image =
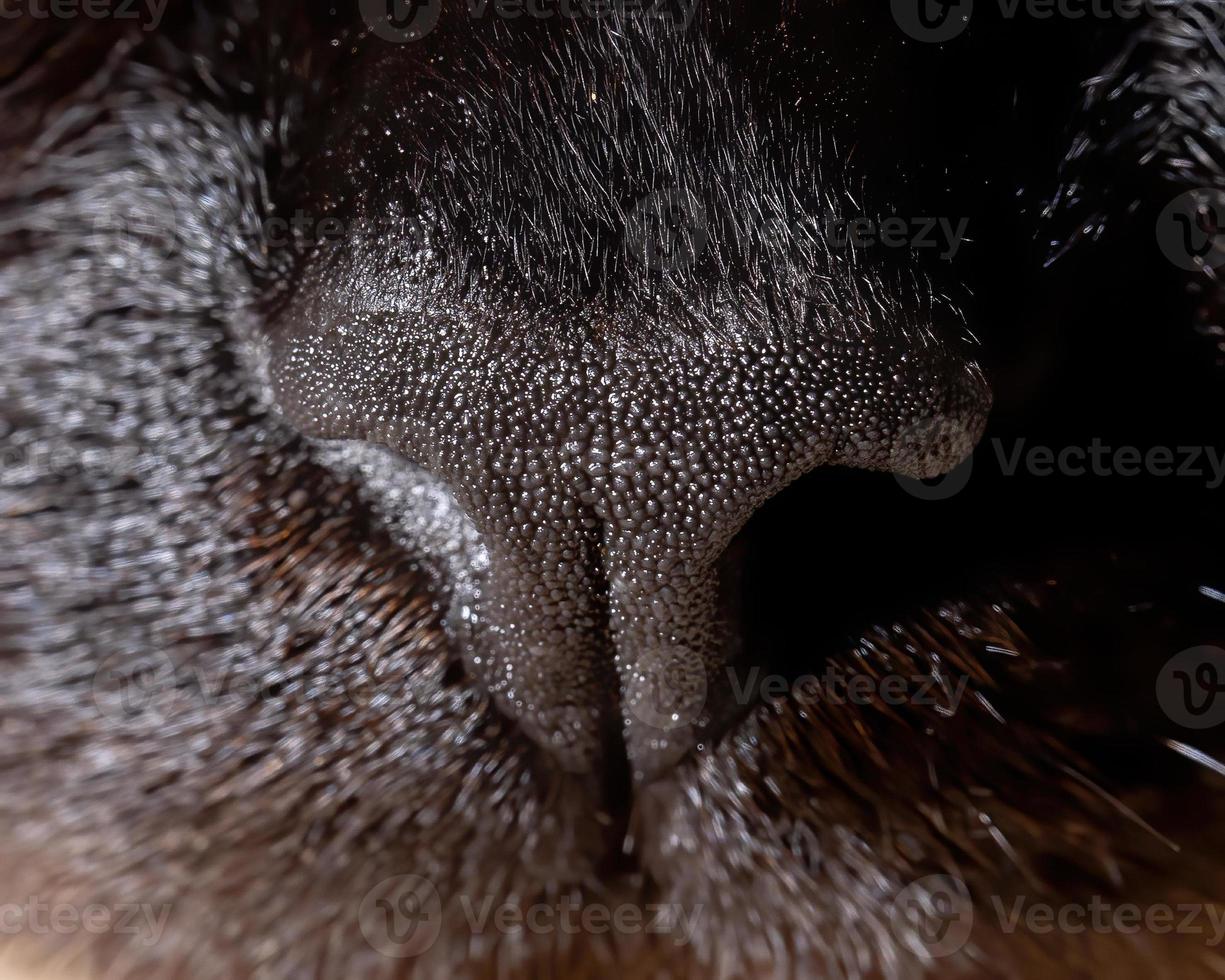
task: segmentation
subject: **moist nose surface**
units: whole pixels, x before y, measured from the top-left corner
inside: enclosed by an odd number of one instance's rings
[[[637,777],[646,779],[671,765],[704,735],[715,734],[740,708],[727,669],[743,657],[739,629],[720,605],[717,566],[729,542],[759,504],[815,465],[843,465],[929,476],[951,468],[971,450],[983,423],[990,396],[976,368],[940,349],[910,350],[812,337],[797,342],[702,348],[678,342],[655,350],[605,348],[594,342],[531,351],[492,341],[476,352],[443,329],[423,331],[349,322],[318,336],[286,338],[274,351],[273,373],[279,401],[301,429],[321,437],[367,439],[390,446],[444,478],[482,536],[490,562],[468,595],[456,601],[452,624],[467,663],[505,712],[568,771],[592,772],[610,751],[624,751]]]
[[[482,539],[479,567],[454,601],[453,633],[468,665],[508,715],[568,770],[593,771],[610,751],[625,755],[640,778],[659,772],[739,710],[726,668],[743,655],[734,611],[719,596],[718,568],[732,537],[761,502],[816,465],[846,465],[929,477],[957,463],[977,439],[989,398],[978,371],[936,343],[939,303],[913,279],[910,259],[897,277],[831,239],[825,219],[837,212],[846,178],[823,173],[823,154],[810,126],[727,63],[724,26],[701,17],[685,32],[627,12],[567,22],[507,25],[454,11],[418,44],[355,43],[350,85],[372,116],[358,131],[322,117],[319,146],[284,196],[309,213],[336,215],[345,229],[337,242],[299,242],[275,257],[294,270],[294,287],[269,299],[270,376],[277,400],[303,432],[325,438],[369,440],[397,451],[444,481]]]

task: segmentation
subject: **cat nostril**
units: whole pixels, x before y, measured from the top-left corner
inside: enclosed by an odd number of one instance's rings
[[[940,347],[905,349],[811,337],[795,345],[709,352],[697,363],[645,358],[624,370],[626,384],[640,395],[641,414],[623,413],[612,420],[625,443],[658,426],[687,451],[670,464],[689,478],[660,523],[672,534],[644,536],[643,514],[651,514],[650,502],[613,491],[615,509],[607,531],[606,568],[613,584],[609,613],[621,682],[626,746],[636,776],[647,778],[661,772],[699,740],[716,736],[747,704],[736,693],[729,670],[746,656],[734,608],[719,591],[719,564],[731,540],[758,506],[794,479],[819,465],[838,465],[927,474],[952,468],[968,453],[981,433],[991,396],[978,368]],[[659,388],[672,395],[667,410],[652,395]]]

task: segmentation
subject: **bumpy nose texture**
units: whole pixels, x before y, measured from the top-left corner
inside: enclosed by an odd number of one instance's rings
[[[822,178],[811,131],[728,69],[702,23],[677,33],[649,16],[508,27],[454,11],[421,43],[391,46],[374,37],[353,44],[352,87],[373,118],[354,131],[321,123],[327,139],[292,191],[292,206],[339,217],[347,230],[338,243],[302,241],[275,258],[286,269],[267,329],[270,378],[280,405],[305,433],[325,438],[370,440],[398,451],[446,482],[483,540],[481,568],[453,599],[451,627],[468,667],[523,729],[569,770],[593,771],[609,751],[627,754],[638,777],[656,774],[701,738],[715,735],[738,708],[726,668],[742,655],[733,602],[720,592],[719,565],[731,538],[761,502],[813,466],[846,465],[928,477],[951,467],[969,451],[983,423],[988,397],[978,371],[930,339],[936,317],[925,297],[827,241],[819,216],[834,208],[838,183]],[[677,217],[685,234],[654,238]]]
[[[490,557],[489,572],[459,607],[455,623],[470,666],[509,714],[569,770],[589,771],[619,736],[638,777],[654,775],[723,723],[736,708],[727,668],[739,657],[737,624],[726,621],[718,600],[717,564],[728,543],[758,505],[796,477],[820,464],[847,465],[925,476],[953,467],[973,447],[983,423],[989,395],[977,370],[937,349],[911,351],[811,336],[783,343],[707,348],[678,340],[652,350],[608,349],[594,342],[531,350],[490,340],[477,350],[458,328],[366,321],[337,323],[324,333],[286,333],[274,347],[272,372],[280,403],[303,430],[318,436],[368,439],[391,446],[446,479],[482,534]]]
[[[724,349],[696,361],[680,351],[621,362],[608,398],[609,425],[616,445],[610,477],[599,481],[612,600],[610,607],[626,722],[626,745],[636,772],[649,775],[674,761],[698,739],[715,731],[737,710],[727,669],[739,659],[739,625],[720,616],[716,567],[730,540],[759,505],[797,477],[821,464],[846,465],[928,475],[954,466],[970,451],[980,432],[988,399],[981,376],[943,356],[922,355],[810,337],[801,348]]]

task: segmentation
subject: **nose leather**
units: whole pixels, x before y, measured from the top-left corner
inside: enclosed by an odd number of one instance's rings
[[[278,401],[302,430],[319,437],[364,439],[391,447],[444,479],[483,537],[489,568],[453,622],[468,665],[508,714],[567,769],[583,773],[599,766],[611,740],[622,739],[635,775],[647,779],[663,770],[737,711],[727,669],[740,658],[738,629],[720,609],[717,565],[730,540],[761,502],[813,467],[836,464],[928,477],[957,465],[979,436],[989,398],[978,369],[937,347],[913,350],[815,336],[710,347],[681,339],[644,348],[588,341],[531,347],[491,337],[474,347],[471,332],[438,316],[415,324],[365,319],[334,322],[326,331],[283,335],[272,356]],[[817,512],[812,519],[836,522],[836,514]]]

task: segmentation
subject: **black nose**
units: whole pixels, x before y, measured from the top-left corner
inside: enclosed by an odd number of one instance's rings
[[[779,347],[764,343],[703,351],[678,344],[647,351],[612,351],[593,343],[562,347],[485,344],[477,353],[461,327],[381,321],[340,325],[324,335],[287,335],[274,351],[273,372],[280,403],[303,430],[322,437],[370,439],[392,447],[444,479],[482,536],[489,564],[457,625],[471,667],[510,714],[569,768],[584,771],[596,763],[611,732],[621,732],[636,772],[656,773],[737,710],[725,669],[740,656],[738,627],[724,618],[717,596],[716,566],[729,541],[758,505],[804,472],[821,465],[847,465],[927,477],[955,466],[978,439],[990,398],[975,368],[943,351],[906,350],[808,336]]]
[[[815,174],[793,166],[808,154],[794,135],[760,120],[744,87],[719,85],[719,61],[698,32],[679,39],[639,21],[577,29],[552,53],[575,73],[489,52],[488,43],[450,48],[453,76],[388,87],[386,71],[371,75],[372,102],[388,105],[388,124],[369,147],[337,139],[329,166],[340,160],[344,191],[316,196],[345,202],[350,227],[371,227],[370,209],[387,206],[390,187],[429,221],[424,236],[348,237],[302,257],[299,289],[285,302],[272,328],[270,371],[280,405],[305,432],[322,438],[367,439],[393,448],[445,481],[483,540],[482,572],[456,604],[453,627],[469,666],[513,718],[568,769],[590,770],[611,745],[622,746],[640,778],[657,773],[738,710],[726,668],[741,656],[739,630],[719,600],[716,568],[732,537],[760,503],[817,465],[844,465],[927,477],[955,466],[978,439],[990,398],[978,369],[931,337],[917,310],[860,267],[833,254],[818,225],[775,221],[812,190]],[[496,59],[501,68],[496,88],[483,73]],[[681,98],[655,82],[687,86]]]

